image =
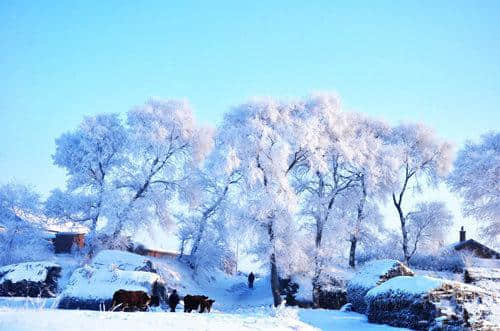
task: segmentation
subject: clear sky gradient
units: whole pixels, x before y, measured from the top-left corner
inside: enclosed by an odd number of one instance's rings
[[[52,165],[51,155],[55,148],[54,139],[65,131],[74,129],[85,115],[107,112],[124,112],[152,96],[190,99],[199,121],[216,125],[230,107],[254,96],[299,97],[314,91],[336,91],[342,98],[345,108],[382,117],[391,122],[421,121],[435,127],[441,135],[460,146],[466,139],[474,139],[488,130],[499,129],[500,117],[500,1],[194,1],[18,1],[2,0],[0,8],[0,183],[14,180],[32,184],[44,194],[56,187],[64,185],[64,172]]]

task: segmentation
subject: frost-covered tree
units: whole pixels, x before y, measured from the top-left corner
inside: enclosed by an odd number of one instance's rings
[[[10,183],[0,186],[0,265],[29,261],[46,259],[52,253],[51,246],[44,233],[40,222],[44,220],[41,214],[39,195],[30,188],[23,185]],[[38,218],[38,222],[34,220]]]
[[[218,134],[215,139],[215,148],[201,167],[192,173],[190,180],[188,195],[191,206],[189,213],[180,216],[179,236],[181,243],[181,256],[185,252],[186,245],[190,245],[189,259],[196,272],[202,264],[205,269],[227,267],[224,262],[234,257],[231,251],[230,234],[233,228],[237,223],[235,208],[237,204],[233,188],[242,177],[237,168],[239,163],[235,159],[234,153],[227,142]]]
[[[113,173],[124,161],[124,147],[127,143],[127,137],[126,132],[117,114],[102,114],[85,118],[76,130],[65,133],[56,140],[56,151],[53,156],[54,164],[66,170],[68,178],[67,183],[67,192],[59,189],[54,190],[48,198],[45,206],[47,214],[52,217],[72,221],[89,223],[89,233],[88,238],[93,238],[99,220],[103,213],[104,205],[107,201],[114,188],[112,184]]]
[[[417,250],[424,246],[427,247],[431,247],[435,243],[443,240],[449,228],[452,224],[452,216],[451,214],[443,202],[423,202],[416,205],[415,210],[407,214],[405,218],[407,224],[409,249],[408,254],[408,262],[417,251]]]
[[[397,160],[398,178],[399,182],[392,195],[393,203],[398,213],[400,221],[402,237],[402,245],[405,262],[408,263],[411,256],[410,251],[406,216],[403,203],[408,191],[413,190],[417,192],[421,191],[423,183],[432,186],[436,186],[448,174],[451,167],[453,155],[452,147],[449,143],[438,138],[436,134],[432,129],[420,124],[403,124],[394,128],[390,136],[390,140],[393,145],[393,151],[398,156]]]
[[[301,105],[296,103],[286,103],[268,99],[254,101],[238,106],[230,113],[225,116],[224,122],[220,130],[233,152],[233,164],[237,164],[236,169],[243,178],[238,184],[240,191],[240,203],[245,213],[241,216],[246,228],[252,228],[261,239],[257,252],[268,259],[270,267],[271,281],[271,289],[275,306],[282,302],[279,290],[279,269],[285,270],[290,258],[299,260],[302,252],[290,246],[290,238],[294,229],[294,215],[298,208],[298,200],[295,190],[291,184],[289,176],[293,170],[304,158],[305,151],[301,136],[309,132],[300,121]]]
[[[315,305],[319,305],[320,280],[326,261],[331,254],[330,249],[323,244],[325,231],[334,222],[338,223],[334,228],[343,225],[349,227],[349,240],[351,244],[351,259],[350,263],[353,267],[356,245],[366,221],[376,219],[368,216],[365,205],[387,196],[393,186],[394,178],[393,161],[388,144],[383,138],[389,134],[389,127],[383,123],[356,114],[341,112],[338,99],[330,95],[314,96],[306,102],[303,123],[306,128],[315,133],[308,136],[314,136],[314,149],[309,149],[306,162],[295,171],[295,183],[304,201],[302,214],[314,221],[315,257],[313,283],[313,300]],[[339,219],[339,211],[347,212],[349,221],[343,222]]]
[[[110,222],[115,237],[126,228],[133,231],[152,222],[158,222],[162,227],[167,228],[173,223],[169,210],[169,203],[186,188],[187,180],[193,170],[205,158],[212,146],[211,130],[196,125],[192,111],[187,102],[176,100],[150,100],[143,105],[135,108],[128,112],[127,116],[128,130],[128,141],[126,152],[126,159],[119,169],[115,184],[120,190],[120,200],[123,204]]]
[[[464,215],[473,217],[480,222],[484,235],[492,239],[500,237],[500,132],[491,132],[482,136],[480,142],[474,143],[470,141],[459,151],[458,156],[454,164],[454,169],[448,179],[448,183],[452,191],[456,192],[463,197],[464,201],[462,208]]]
[[[389,126],[380,121],[364,117],[358,114],[351,114],[352,129],[354,133],[354,143],[352,147],[355,155],[351,164],[351,171],[356,174],[356,181],[354,186],[350,188],[348,193],[355,204],[352,208],[354,216],[348,224],[350,248],[349,263],[351,267],[355,267],[356,245],[361,236],[368,237],[370,232],[374,228],[379,229],[381,222],[381,218],[378,211],[378,203],[385,202],[396,184],[396,179],[395,157],[387,140],[390,130]],[[347,203],[343,203],[346,207],[351,205]]]

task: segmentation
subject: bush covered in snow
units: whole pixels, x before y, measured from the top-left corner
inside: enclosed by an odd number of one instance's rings
[[[410,262],[410,266],[416,269],[438,271],[447,271],[457,273],[462,273],[465,266],[465,262],[463,254],[453,249],[449,249],[444,251],[439,254],[415,254],[412,258]]]
[[[375,323],[382,323],[394,326],[423,330],[462,330],[466,329],[481,330],[492,330],[494,325],[499,322],[500,303],[493,293],[473,286],[424,276],[402,276],[393,278],[370,290],[365,297],[367,308],[368,321]]]
[[[396,260],[375,260],[365,264],[347,284],[347,298],[348,302],[352,303],[352,310],[362,313],[366,311],[365,294],[371,289],[394,277],[403,275],[412,276],[414,274],[410,269],[400,262]]]
[[[0,268],[0,296],[39,297],[55,297],[57,290],[57,281],[62,268],[58,265],[50,262],[27,262],[18,264],[8,265]]]

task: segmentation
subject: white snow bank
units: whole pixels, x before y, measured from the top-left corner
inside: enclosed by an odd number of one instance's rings
[[[150,258],[136,254],[128,252],[115,250],[103,250],[98,253],[92,260],[92,265],[98,267],[103,266],[107,267],[108,266],[115,265],[118,269],[125,270],[135,270],[145,265],[146,261],[151,260]]]
[[[147,293],[151,293],[153,283],[157,281],[162,281],[159,275],[149,272],[124,270],[108,268],[97,268],[88,265],[74,271],[63,293],[64,296],[92,299],[110,299],[116,291],[120,289],[143,291]]]
[[[9,280],[13,283],[19,282],[25,280],[33,282],[41,282],[45,281],[47,277],[48,269],[54,267],[59,267],[59,265],[51,262],[45,261],[39,262],[28,262],[10,265],[5,266],[0,268],[0,283]]]
[[[363,266],[350,281],[349,284],[351,286],[361,286],[367,288],[373,287],[377,285],[381,279],[382,276],[386,274],[392,269],[397,266],[400,262],[396,260],[384,259],[382,260],[377,260],[371,261],[363,265]]]
[[[434,278],[425,276],[399,276],[391,279],[374,288],[367,292],[365,296],[367,298],[374,297],[378,295],[383,294],[390,292],[397,292],[405,294],[417,295],[427,293],[442,286],[445,281],[441,279]]]

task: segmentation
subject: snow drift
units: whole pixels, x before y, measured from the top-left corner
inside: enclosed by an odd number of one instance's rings
[[[71,309],[87,309],[94,310],[109,309],[113,295],[117,290],[122,289],[133,291],[143,291],[151,295],[155,295],[159,297],[161,302],[164,302],[166,295],[163,279],[156,272],[152,262],[146,258],[135,254],[121,251],[117,251],[103,250],[96,256],[91,264],[75,270],[61,296],[59,304],[59,308]]]

